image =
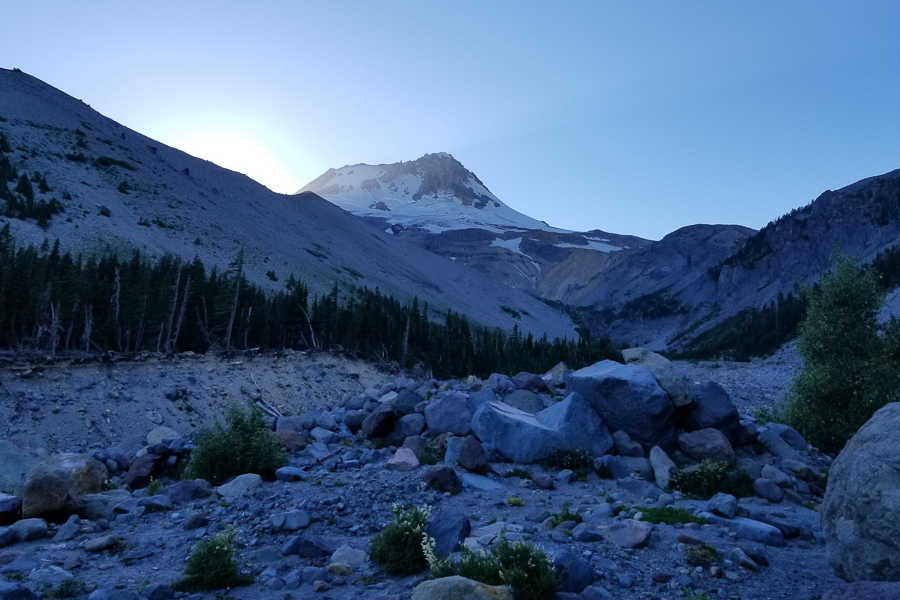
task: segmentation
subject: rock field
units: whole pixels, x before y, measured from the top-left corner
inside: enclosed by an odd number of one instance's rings
[[[488,549],[500,537],[539,544],[555,562],[563,585],[559,598],[605,599],[819,599],[842,584],[830,567],[817,509],[823,498],[822,480],[831,462],[787,426],[756,424],[743,409],[770,405],[778,393],[766,387],[768,397],[738,401],[742,366],[671,363],[651,353],[626,353],[627,365],[607,361],[576,372],[554,369],[544,375],[491,376],[488,380],[439,381],[395,375],[335,355],[290,354],[231,360],[197,357],[108,365],[53,365],[40,370],[0,370],[3,396],[0,441],[0,516],[0,600],[71,596],[110,599],[213,598],[216,593],[190,594],[171,590],[197,541],[227,530],[235,532],[241,569],[255,578],[254,584],[226,591],[232,598],[408,599],[428,575],[390,577],[368,555],[370,541],[390,520],[394,503],[433,507],[429,529],[439,550]],[[261,402],[285,416],[268,419],[291,452],[273,482],[247,473],[217,488],[202,480],[178,480],[173,475],[190,453],[192,432],[216,417],[229,402]],[[698,498],[659,487],[680,472],[694,470],[704,457],[735,465],[750,474],[749,496]],[[560,452],[587,450],[590,468],[584,473],[551,465]],[[681,508],[697,522],[665,524],[640,520],[660,507]],[[416,598],[439,598],[441,583],[419,588]],[[716,549],[709,561],[697,558],[705,544]],[[458,597],[483,597],[470,590]]]

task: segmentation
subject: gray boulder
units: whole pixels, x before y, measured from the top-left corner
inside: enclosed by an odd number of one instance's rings
[[[840,584],[825,594],[821,600],[900,600],[900,582],[860,581],[861,582],[844,583]]]
[[[878,410],[866,424],[851,438],[832,465],[822,509],[822,523],[830,561],[839,576],[849,581],[873,580],[878,581],[900,581],[900,451],[900,403],[892,403]]]
[[[365,437],[372,439],[387,436],[393,431],[395,423],[398,418],[398,413],[389,403],[379,404],[379,406],[363,420],[360,430]]]
[[[7,525],[17,520],[20,516],[22,503],[21,498],[0,492],[0,526]]]
[[[738,506],[737,500],[734,495],[719,492],[707,501],[706,508],[708,511],[726,518],[732,518],[736,515]]]
[[[466,395],[459,392],[451,392],[443,394],[428,404],[425,410],[425,418],[429,430],[435,433],[442,433],[446,432],[458,435],[466,435],[471,429],[472,414],[470,411],[468,399]]]
[[[37,600],[38,597],[28,588],[18,583],[4,581],[0,581],[0,600]]]
[[[10,441],[0,439],[0,492],[16,495],[21,495],[24,483],[28,474],[40,461],[35,452],[23,450]]]
[[[102,491],[104,485],[108,477],[108,471],[104,465],[89,455],[72,453],[63,453],[49,457],[37,465],[30,473],[25,483],[22,500],[22,510],[25,517],[45,515],[73,509],[83,495]]]
[[[756,496],[776,503],[781,502],[784,497],[784,492],[775,481],[765,478],[759,478],[754,481],[754,492]]]
[[[395,423],[394,434],[401,439],[421,433],[425,427],[425,417],[417,413],[406,414]]]
[[[670,437],[674,434],[671,419],[674,407],[668,395],[659,385],[651,372],[646,368],[631,364],[624,365],[610,360],[606,360],[571,373],[567,376],[567,389],[579,393],[589,402],[610,428],[627,432],[632,439],[648,446]]]
[[[544,409],[544,401],[538,394],[526,389],[518,389],[504,396],[503,402],[525,412],[536,413]]]
[[[644,457],[644,451],[642,446],[638,443],[632,440],[626,431],[615,431],[613,434],[613,438],[616,450],[620,456],[640,457]]]
[[[733,464],[736,459],[735,453],[728,439],[718,429],[706,428],[695,431],[681,433],[678,438],[678,444],[682,451],[689,456],[697,460],[709,459]]]
[[[690,431],[707,428],[713,428],[728,432],[736,428],[739,423],[739,417],[738,412],[725,389],[720,385],[711,381],[703,383],[693,383],[688,390],[693,401],[691,407],[682,420],[682,424],[685,429]]]
[[[540,375],[526,372],[520,372],[512,377],[513,382],[517,388],[530,390],[534,392],[547,392],[549,389],[546,383]]]
[[[644,457],[616,456],[606,455],[595,459],[595,468],[599,471],[607,471],[613,479],[625,479],[636,475],[642,479],[649,480],[653,478],[653,470],[650,461]]]
[[[566,548],[554,555],[553,563],[560,585],[560,589],[564,592],[579,593],[594,582],[594,570],[590,563],[573,550]]]
[[[578,394],[569,394],[564,400],[536,414],[530,414],[500,402],[481,405],[472,420],[472,429],[484,445],[498,452],[507,459],[523,463],[531,463],[547,458],[556,451],[584,449],[594,456],[601,456],[613,446],[612,438],[602,420],[583,397]]]
[[[691,382],[686,378],[678,374],[673,364],[666,358],[659,354],[641,347],[624,349],[622,353],[625,363],[639,365],[649,370],[654,376],[659,384],[666,392],[676,407],[682,407],[690,405],[693,400],[690,393]]]
[[[677,466],[663,449],[658,446],[653,446],[649,454],[649,461],[654,475],[654,479],[658,486],[663,489],[668,488],[672,474],[677,470]]]
[[[431,515],[426,527],[426,533],[435,540],[435,553],[440,557],[445,557],[460,549],[460,545],[469,535],[471,531],[471,524],[466,514],[458,510],[446,507],[440,507]]]

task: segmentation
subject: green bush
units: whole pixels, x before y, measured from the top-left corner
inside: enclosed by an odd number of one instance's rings
[[[683,509],[665,506],[657,508],[653,507],[637,507],[642,514],[640,520],[652,523],[676,524],[679,523],[693,523],[704,524],[706,520],[696,516],[687,510]]]
[[[562,512],[551,514],[549,518],[553,527],[557,527],[561,523],[568,521],[572,521],[576,523],[580,523],[584,520],[580,513],[574,513],[570,511],[571,502],[563,503]]]
[[[848,259],[842,259],[833,272],[825,275],[819,288],[811,294],[807,315],[802,323],[799,349],[804,358],[804,368],[794,383],[785,413],[786,422],[803,434],[809,442],[826,452],[838,453],[851,436],[881,407],[898,398],[900,355],[897,351],[900,328],[896,322],[889,325],[881,337],[877,317],[883,298],[875,271],[868,268],[862,269]]]
[[[187,477],[205,479],[216,485],[222,484],[231,477],[246,473],[255,473],[267,479],[273,478],[275,471],[287,462],[279,440],[266,425],[261,411],[255,406],[246,411],[234,406],[227,411],[225,426],[218,422],[211,428],[203,429],[199,434],[186,471]]]
[[[713,546],[706,544],[692,546],[687,546],[684,551],[685,558],[688,564],[693,567],[700,566],[709,566],[718,561],[720,556],[718,551]]]
[[[404,575],[417,573],[429,566],[423,548],[423,538],[426,537],[425,528],[431,513],[429,507],[416,508],[410,505],[405,506],[393,505],[394,520],[386,526],[384,530],[374,537],[371,543],[370,554],[373,560],[384,568],[390,574]]]
[[[577,450],[562,450],[554,453],[543,462],[546,467],[560,470],[569,469],[575,473],[573,479],[577,481],[584,481],[590,473],[594,472],[594,462],[593,457],[585,450],[579,449]]]
[[[706,459],[697,465],[677,471],[671,478],[670,483],[671,489],[680,491],[690,496],[707,499],[719,492],[727,493],[739,497],[753,496],[753,480],[745,471],[735,469],[725,462]]]
[[[175,582],[172,587],[177,590],[191,592],[229,588],[248,585],[254,581],[252,577],[241,573],[234,557],[235,549],[234,534],[231,530],[217,536],[201,541],[197,546],[188,560],[185,570],[185,577]]]
[[[20,175],[15,188],[15,192],[23,195],[27,199],[33,201],[34,199],[34,191],[31,183],[25,174]]]
[[[464,547],[461,553],[460,563],[454,565],[452,561],[436,557],[433,551],[433,541],[426,536],[422,544],[432,576],[443,577],[455,574],[490,585],[509,585],[516,600],[547,600],[555,597],[559,584],[553,565],[544,552],[537,546],[523,542],[509,542],[502,536],[490,549],[490,553],[476,552]]]

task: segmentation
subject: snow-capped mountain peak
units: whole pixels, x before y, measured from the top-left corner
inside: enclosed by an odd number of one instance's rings
[[[550,231],[562,231],[516,211],[505,204],[490,191],[475,174],[467,169],[448,152],[426,154],[417,160],[381,165],[356,164],[329,170],[299,191],[315,192],[357,216],[380,218],[390,225],[421,228],[433,233],[450,230],[473,228],[485,229],[500,233],[513,229],[536,229]]]

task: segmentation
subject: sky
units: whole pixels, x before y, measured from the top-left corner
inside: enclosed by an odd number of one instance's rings
[[[250,176],[278,192],[292,193],[332,166],[412,160],[428,152],[449,151],[511,207],[556,226],[576,230],[599,229],[657,239],[682,226],[697,223],[732,223],[758,228],[822,193],[900,166],[900,2],[706,1],[578,2],[390,0],[382,2],[235,2],[82,2],[37,0],[5,4],[0,66],[17,67],[90,104],[96,110],[141,133]]]

